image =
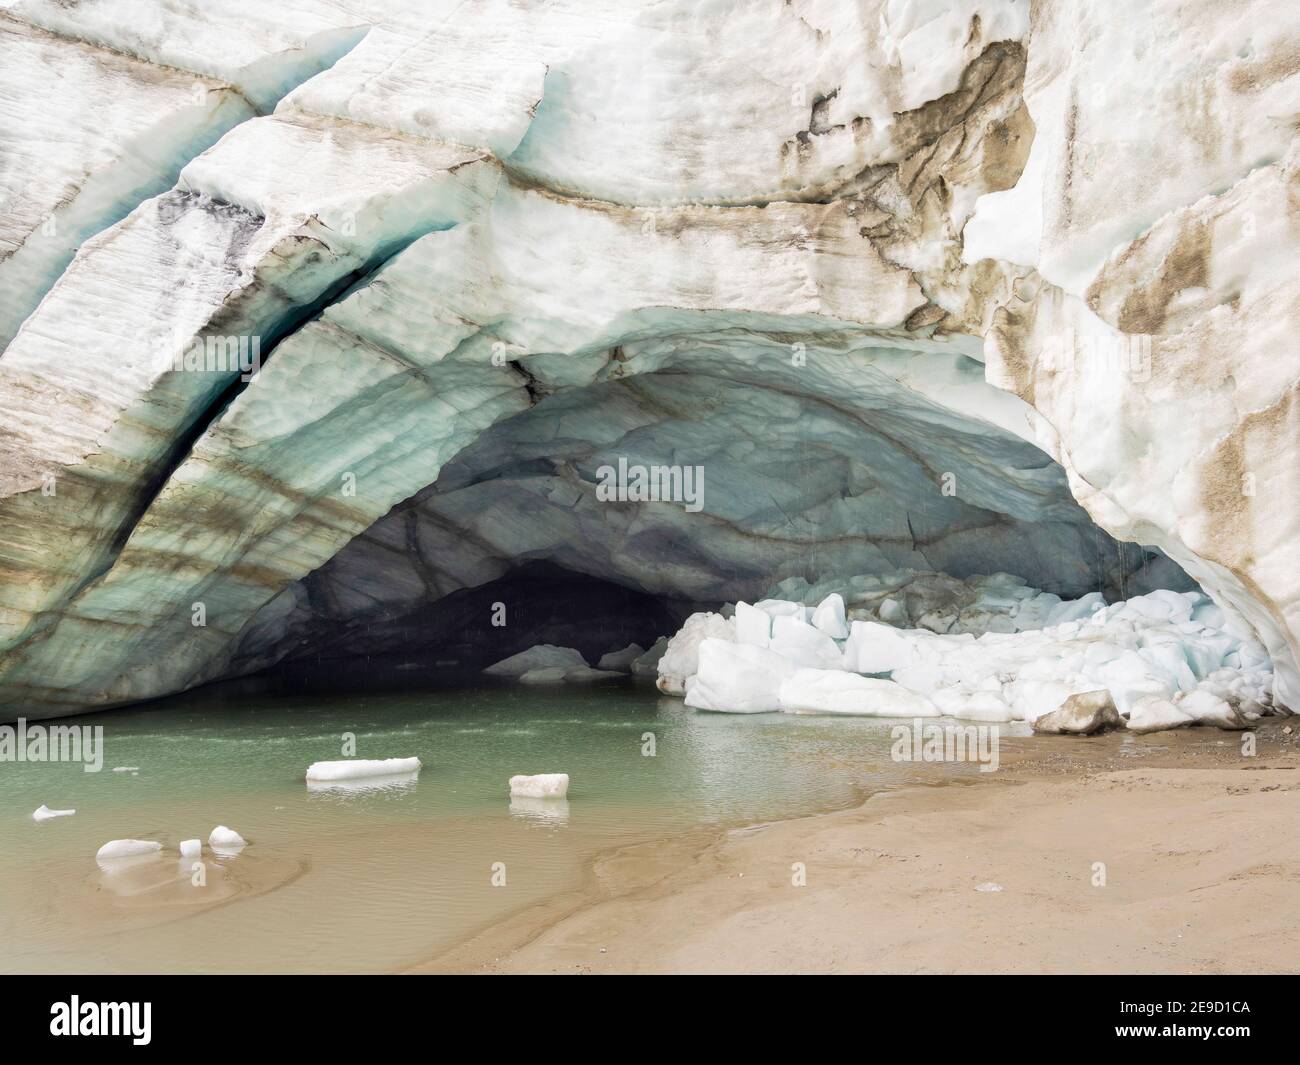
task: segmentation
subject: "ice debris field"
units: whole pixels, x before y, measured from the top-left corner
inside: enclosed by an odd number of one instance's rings
[[[1097,591],[1072,601],[1032,588],[1007,573],[965,579],[909,571],[812,585],[796,577],[777,586],[771,598],[691,615],[673,637],[620,667],[640,675],[655,669],[659,689],[701,710],[735,713],[792,712],[908,718],[945,716],[983,722],[1036,722],[1065,707],[1101,724],[1119,722],[1138,733],[1198,724],[1238,730],[1268,713],[1287,713],[1272,700],[1272,668],[1265,648],[1202,592],[1159,590],[1108,605]],[[542,645],[488,669],[490,673],[529,680],[588,680],[593,672],[575,650]],[[1079,731],[1056,718],[1044,723],[1044,731]],[[1106,693],[1101,697],[1069,701],[1085,693]]]

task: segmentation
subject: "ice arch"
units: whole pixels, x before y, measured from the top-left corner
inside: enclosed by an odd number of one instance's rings
[[[797,564],[866,565],[916,556],[945,567],[1037,569],[1044,582],[1123,580],[1128,566],[1080,513],[1122,540],[1160,545],[1269,647],[1284,702],[1296,687],[1295,404],[1294,105],[1287,19],[1173,4],[1118,23],[1086,4],[975,1],[945,5],[659,4],[592,15],[584,3],[455,5],[431,24],[388,0],[355,4],[372,27],[346,56],[183,167],[176,187],[84,242],[58,280],[32,275],[43,297],[0,357],[0,702],[6,714],[51,715],[161,694],[242,670],[318,624],[404,604],[400,561],[354,581],[348,563],[403,533],[420,546],[443,521],[455,562],[416,575],[429,598],[532,558],[582,556],[565,541],[588,516],[581,481],[603,449],[701,451],[718,470],[697,523],[600,515],[589,524],[596,557],[633,587],[674,579],[693,598]],[[253,380],[172,371],[167,357],[192,338],[263,337],[269,360]],[[1053,341],[1149,337],[1151,374],[1096,376],[1040,358]],[[180,14],[186,48],[162,55],[98,0],[92,40],[149,64],[196,64],[216,29],[200,15]],[[287,39],[264,31],[258,5],[237,5],[238,64],[202,72],[237,86]],[[329,25],[307,64],[329,62],[361,27]],[[59,5],[27,0],[10,10],[67,36]],[[478,529],[465,501],[485,499],[517,537]],[[662,557],[671,545],[686,562],[641,572],[626,558]],[[608,92],[632,70],[645,71],[644,92]],[[746,508],[765,485],[785,511]],[[300,599],[339,591],[337,608]],[[1178,162],[1153,174],[1147,152]],[[50,121],[76,122],[76,101]],[[957,492],[935,494],[946,472]]]

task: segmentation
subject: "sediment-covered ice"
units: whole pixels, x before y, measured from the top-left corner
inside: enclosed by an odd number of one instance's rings
[[[306,773],[306,780],[314,782],[330,782],[378,776],[405,774],[417,771],[422,767],[421,760],[417,757],[382,759],[359,759],[320,761],[311,764]]]
[[[520,775],[512,776],[509,780],[510,793],[512,797],[540,800],[556,800],[566,798],[570,780],[569,775],[564,773]]]
[[[156,841],[129,839],[118,839],[110,841],[99,848],[96,854],[96,860],[102,860],[133,857],[155,853],[161,850],[162,844]]]
[[[57,810],[53,810],[44,804],[32,813],[32,820],[39,822],[55,818],[75,815],[76,809]]]
[[[1119,722],[1141,732],[1198,723],[1236,730],[1274,709],[1268,653],[1258,641],[1233,626],[1203,593],[1159,590],[1108,606],[1096,592],[1070,602],[1043,594],[1004,574],[962,582],[862,577],[844,582],[845,626],[839,626],[840,607],[823,586],[805,588],[818,606],[778,598],[735,604],[733,620],[718,614],[696,614],[671,641],[660,667],[660,689],[685,691],[687,705],[700,709],[747,713],[780,710],[910,717],[940,714],[981,722],[1035,721],[1053,713],[1042,731],[1085,732]],[[800,582],[787,582],[775,591],[796,593]],[[846,638],[831,638],[826,628],[846,633]],[[977,635],[969,626],[992,623]]]

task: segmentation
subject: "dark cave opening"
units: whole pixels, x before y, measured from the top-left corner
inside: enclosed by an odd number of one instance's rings
[[[286,690],[390,691],[479,681],[485,667],[542,643],[574,648],[594,665],[605,652],[635,644],[648,649],[660,636],[673,634],[693,610],[719,606],[660,597],[541,561],[524,563],[494,581],[457,591],[398,616],[340,625],[330,635],[318,635],[257,678]]]

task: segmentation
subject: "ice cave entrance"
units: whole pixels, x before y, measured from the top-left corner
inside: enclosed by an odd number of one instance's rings
[[[593,666],[609,651],[670,637],[690,614],[773,597],[807,601],[840,589],[853,615],[937,631],[1011,631],[1045,615],[1052,603],[1096,592],[1113,602],[1158,588],[1195,589],[1183,571],[1155,549],[1118,542],[1099,529],[1071,496],[1062,468],[1007,426],[1023,415],[1019,401],[984,384],[981,364],[964,356],[854,350],[795,366],[758,349],[682,344],[648,371],[608,374],[578,386],[525,366],[531,406],[487,429],[443,466],[435,480],[384,515],[323,566],[279,595],[244,629],[234,661],[238,674],[269,669],[296,682],[379,687],[466,677],[538,643],[574,648]],[[1019,578],[991,591],[975,579],[997,573]]]

